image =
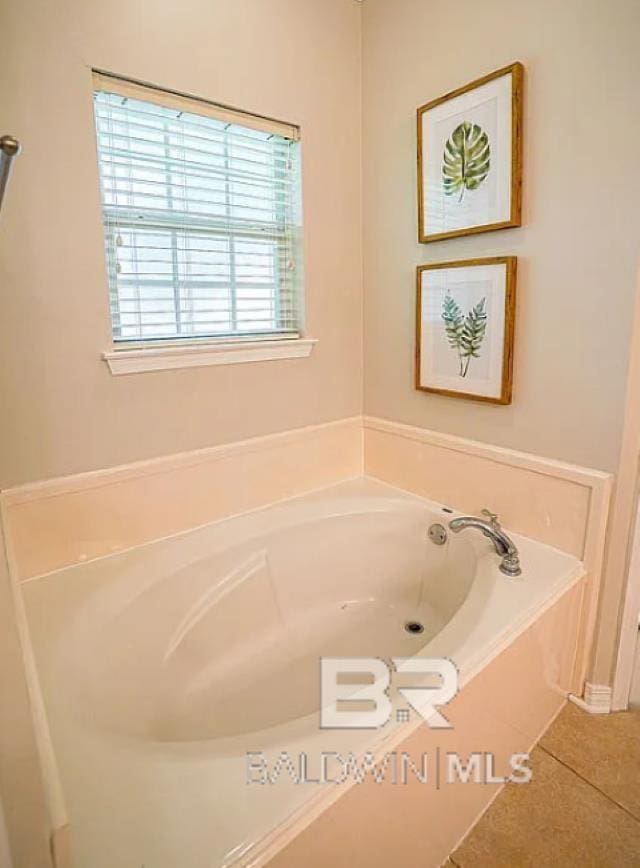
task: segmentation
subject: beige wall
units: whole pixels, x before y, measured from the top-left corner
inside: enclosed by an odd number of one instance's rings
[[[629,570],[635,544],[634,536],[638,533],[638,499],[640,484],[640,404],[638,397],[640,390],[640,275],[639,271],[632,332],[632,347],[626,391],[626,412],[619,465],[608,530],[607,550],[603,573],[600,611],[590,680],[597,684],[614,684],[613,707],[617,710],[626,706],[629,685],[637,641],[638,606],[630,601],[640,597],[640,588],[635,586],[639,579]]]
[[[0,95],[2,130],[20,137],[25,148],[18,160],[2,213],[0,239],[0,486],[93,469],[349,416],[361,411],[360,90],[360,8],[353,0],[155,0],[115,0],[107,4],[89,0],[4,0],[0,13],[3,53]],[[303,125],[305,252],[308,333],[320,340],[310,359],[183,370],[112,378],[99,354],[110,345],[106,278],[102,244],[89,69],[92,65]]]
[[[457,0],[365,0],[363,7],[363,82],[365,322],[365,411],[370,414],[605,469],[615,469],[619,449],[631,314],[640,235],[640,174],[637,170],[640,112],[635,110],[640,72],[640,4],[635,0]],[[523,228],[425,245],[416,242],[415,109],[419,105],[516,59],[525,64],[525,174]],[[499,253],[520,257],[513,406],[503,408],[419,393],[412,388],[415,265]]]
[[[108,466],[352,415],[361,409],[360,138],[360,5],[350,0],[191,0],[187,5],[161,0],[150,7],[139,0],[118,0],[108,6],[79,0],[5,0],[0,14],[3,37],[2,125],[24,141],[2,216],[0,239],[0,392],[3,418],[0,434],[0,486]],[[615,468],[619,445],[633,283],[640,226],[635,144],[640,138],[640,115],[632,110],[640,67],[635,37],[640,27],[640,6],[633,0],[604,4],[597,0],[459,1],[454,52],[449,33],[451,6],[443,0],[367,0],[363,5],[363,152],[366,367],[365,409],[368,413],[607,469]],[[308,332],[321,340],[310,359],[111,377],[98,355],[109,343],[106,280],[103,260],[88,69],[91,64],[297,122],[303,125]],[[424,101],[516,58],[527,66],[524,228],[423,246],[416,243],[414,108]],[[412,387],[414,266],[419,262],[512,252],[520,257],[514,405],[504,409],[418,393]]]

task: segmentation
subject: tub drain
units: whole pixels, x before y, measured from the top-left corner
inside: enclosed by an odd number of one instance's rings
[[[411,634],[419,634],[424,632],[424,628],[423,624],[417,621],[407,621],[404,626],[405,631]]]

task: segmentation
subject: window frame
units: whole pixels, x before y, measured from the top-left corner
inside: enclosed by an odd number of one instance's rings
[[[301,268],[297,263],[300,273],[294,284],[296,303],[297,327],[295,332],[271,331],[248,333],[234,333],[155,336],[116,339],[113,322],[110,318],[111,347],[101,354],[112,374],[117,375],[208,365],[230,364],[309,357],[317,341],[307,336],[304,321],[304,281]],[[223,119],[229,123],[265,131],[273,131],[299,142],[300,130],[295,125],[244,112],[184,94],[118,76],[99,70],[92,70],[93,92],[105,91],[175,109]],[[109,227],[105,215],[108,209],[101,198],[101,224],[103,243],[106,250]],[[110,308],[113,286],[109,271],[111,265],[107,256],[106,271]],[[300,219],[299,236],[295,242],[301,253],[303,245],[303,221]],[[97,170],[100,177],[101,170],[96,129]],[[299,165],[298,196],[302,198],[302,179]],[[178,224],[173,228],[166,226],[169,231],[180,232]]]

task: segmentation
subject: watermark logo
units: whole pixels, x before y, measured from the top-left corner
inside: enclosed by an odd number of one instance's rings
[[[376,729],[391,721],[394,706],[391,696],[392,689],[411,707],[396,708],[396,720],[406,722],[410,716],[410,708],[417,712],[431,728],[448,729],[453,727],[439,708],[451,701],[458,691],[458,670],[452,661],[446,658],[393,657],[390,664],[379,658],[358,657],[350,658],[320,658],[321,674],[321,703],[320,726],[324,729]],[[407,681],[410,676],[413,682],[412,686],[398,686],[397,680]]]
[[[459,683],[458,669],[448,658],[393,657],[389,663],[379,658],[359,657],[320,659],[320,729],[377,729],[389,723],[393,717],[400,722],[409,722],[412,709],[433,729],[453,729],[452,725],[440,709],[457,695]],[[357,756],[351,752],[322,751],[313,757],[305,752],[295,755],[283,750],[271,764],[262,751],[247,752],[246,783],[270,786],[280,782],[299,784],[343,784],[347,782],[362,783],[368,779],[376,783],[406,784],[411,780],[423,784],[433,784],[437,790],[444,784],[479,784],[528,783],[532,776],[527,753],[515,753],[506,759],[502,774],[497,773],[500,764],[491,752],[475,751],[466,756],[437,747],[432,754],[422,753],[417,758],[404,751],[392,751],[380,756],[370,752]]]
[[[493,753],[477,751],[463,757],[454,752],[435,750],[432,754],[425,752],[415,756],[405,751],[388,752],[378,758],[369,751],[358,757],[352,752],[343,754],[333,751],[323,751],[314,757],[305,752],[296,755],[283,751],[271,762],[263,752],[249,752],[246,756],[246,784],[251,785],[271,786],[287,782],[295,785],[328,784],[340,785],[349,782],[361,784],[368,780],[378,784],[405,785],[412,781],[425,785],[430,784],[436,788],[457,783],[486,785],[510,783],[518,784],[531,782],[532,774],[527,753],[515,753],[508,758],[508,767],[503,774],[498,774],[499,763]]]

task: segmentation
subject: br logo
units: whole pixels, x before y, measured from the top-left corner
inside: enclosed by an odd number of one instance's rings
[[[360,657],[346,658],[322,657],[321,662],[321,729],[378,729],[390,721],[393,711],[393,691],[397,694],[433,728],[453,728],[448,719],[436,708],[448,703],[458,692],[458,670],[451,660],[445,658],[393,657],[389,663],[379,658]],[[404,719],[403,710],[408,718],[408,710],[397,709],[398,720]],[[395,684],[401,680],[402,686]]]

